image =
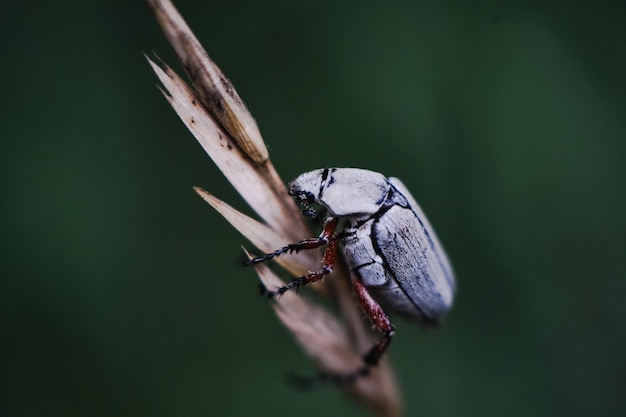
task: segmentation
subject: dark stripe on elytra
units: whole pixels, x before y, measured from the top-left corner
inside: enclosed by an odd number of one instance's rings
[[[412,303],[419,313],[424,320],[428,322],[437,322],[436,318],[433,318],[426,314],[422,308],[410,297],[408,293],[402,284],[397,278],[394,272],[390,268],[387,260],[378,244],[378,238],[377,234],[375,230],[375,225],[379,222],[382,215],[376,217],[371,227],[371,235],[370,233],[373,248],[376,254],[381,258],[383,267],[386,273],[388,273],[393,279],[397,285],[402,291],[407,299]]]
[[[413,212],[421,227],[428,240],[431,249],[437,258],[437,260],[441,269],[445,273],[446,279],[449,283],[454,281],[450,275],[449,276],[450,271],[448,271],[445,265],[440,256],[440,254],[436,247],[434,242],[430,234],[422,221],[415,211]]]
[[[389,185],[395,190],[396,195],[402,196],[404,201],[397,201],[400,200],[396,198],[395,203],[400,206],[411,210],[417,219],[429,243],[431,249],[437,258],[438,263],[445,275],[448,282],[454,282],[448,271],[445,267],[445,265],[440,256],[440,254],[436,247],[433,239],[431,235],[421,219],[410,205],[407,198],[391,183],[389,181]]]
[[[388,182],[391,187],[390,191],[387,196],[387,200],[380,210],[373,215],[368,218],[370,219],[374,219],[371,226],[370,236],[373,248],[376,254],[381,258],[384,270],[390,275],[405,295],[408,300],[413,304],[425,321],[435,322],[438,320],[427,315],[419,305],[409,295],[403,285],[399,281],[394,273],[389,266],[388,262],[381,249],[378,243],[378,238],[375,227],[385,213],[395,206],[398,206],[405,209],[409,209],[407,200],[392,184]],[[395,197],[396,193],[403,197],[404,201],[398,201]],[[400,204],[404,202],[407,206]]]
[[[371,261],[366,263],[358,265],[358,266],[351,268],[351,271],[355,272],[359,271],[362,268],[376,263],[375,261]]]

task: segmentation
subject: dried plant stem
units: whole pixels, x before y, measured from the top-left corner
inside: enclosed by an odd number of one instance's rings
[[[310,236],[298,208],[287,194],[285,186],[270,161],[267,150],[255,121],[230,82],[210,58],[173,5],[169,0],[147,0],[184,67],[194,88],[189,86],[164,63],[147,59],[163,85],[162,91],[180,118],[226,177],[258,215],[263,222],[250,218],[199,187],[195,187],[196,192],[248,239],[260,251],[265,253]],[[340,262],[331,276],[323,284],[324,291],[337,303],[342,320],[338,319],[322,308],[292,292],[285,293],[273,306],[279,318],[320,369],[326,372],[351,372],[363,366],[361,356],[372,344],[372,333],[353,297],[349,279],[344,265]],[[392,371],[384,359],[372,372],[370,376],[343,386],[347,393],[380,416],[400,416],[402,412],[400,396]],[[277,262],[295,277],[320,268],[320,256],[316,250],[292,256],[287,255],[276,258]],[[268,288],[282,286],[283,282],[263,264],[254,266],[260,278]]]

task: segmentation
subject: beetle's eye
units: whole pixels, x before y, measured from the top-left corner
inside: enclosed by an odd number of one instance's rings
[[[302,214],[306,217],[316,218],[318,213],[317,212],[315,209],[309,207],[302,211]]]
[[[308,192],[302,192],[304,193],[299,193],[296,197],[297,200],[299,204],[305,206],[305,207],[315,202],[315,198],[313,194]]]

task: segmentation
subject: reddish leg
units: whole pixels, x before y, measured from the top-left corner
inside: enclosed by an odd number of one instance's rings
[[[262,292],[270,298],[282,295],[287,291],[294,288],[299,288],[300,286],[304,286],[317,281],[321,279],[332,272],[336,257],[338,239],[334,236],[330,238],[324,254],[323,261],[323,268],[317,272],[313,272],[295,279],[288,284],[279,288],[273,292],[266,289]]]
[[[288,251],[299,251],[305,249],[312,249],[327,244],[323,257],[323,266],[321,270],[313,272],[296,279],[274,291],[270,291],[264,288],[262,292],[270,298],[282,295],[288,290],[313,283],[321,279],[332,272],[335,263],[339,239],[334,234],[338,222],[337,218],[329,217],[326,222],[323,230],[319,237],[304,240],[295,244],[289,245],[271,254],[251,260],[250,264],[261,262],[279,255]]]
[[[244,266],[252,265],[266,261],[288,252],[290,253],[308,249],[314,249],[328,243],[333,235],[338,223],[338,219],[333,217],[328,217],[325,222],[324,227],[319,237],[306,239],[296,243],[290,244],[269,254],[254,258],[244,263]]]
[[[360,276],[355,274],[353,284],[359,303],[366,314],[379,331],[383,332],[384,338],[377,343],[363,356],[364,366],[350,373],[329,373],[325,372],[313,378],[299,377],[292,377],[291,381],[299,387],[306,388],[311,388],[317,383],[326,381],[338,384],[349,384],[353,383],[358,379],[369,375],[370,367],[377,365],[390,343],[393,335],[393,326],[381,307],[371,296],[364,285]]]
[[[353,285],[359,302],[362,308],[374,325],[385,337],[374,345],[363,357],[364,362],[368,365],[376,365],[388,347],[393,336],[394,327],[380,305],[375,301],[367,290],[362,281],[361,277],[355,274],[353,281]]]

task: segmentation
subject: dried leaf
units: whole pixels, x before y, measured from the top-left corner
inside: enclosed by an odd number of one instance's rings
[[[181,58],[184,67],[201,99],[201,103],[207,107],[224,128],[234,139],[242,150],[256,163],[262,165],[269,159],[268,151],[259,131],[257,124],[232,84],[210,58],[191,30],[170,1],[149,0],[150,4],[169,41]]]
[[[268,253],[278,248],[280,248],[292,242],[288,238],[277,233],[272,229],[266,225],[261,223],[238,211],[223,201],[217,198],[205,190],[199,187],[194,187],[195,191],[209,204],[217,211],[236,229],[249,240],[251,241],[254,246],[264,253]],[[309,251],[301,253],[296,256],[282,256],[275,259],[281,266],[295,276],[299,276],[316,269],[320,268],[320,257],[315,255],[316,252]]]
[[[283,183],[279,181],[272,181],[271,186],[267,177],[262,174],[266,171],[258,169],[250,159],[246,158],[235,144],[230,136],[224,132],[212,116],[208,113],[204,107],[199,105],[196,94],[185,84],[183,80],[164,64],[160,66],[147,57],[148,61],[157,75],[165,90],[164,94],[178,115],[200,144],[222,172],[247,202],[269,226],[278,231],[291,240],[296,241],[303,238],[302,234],[294,233],[295,228],[291,225],[285,223],[285,219],[291,219],[296,224],[302,224],[301,217],[292,202],[286,206],[287,191]],[[282,187],[282,192],[276,189]]]

